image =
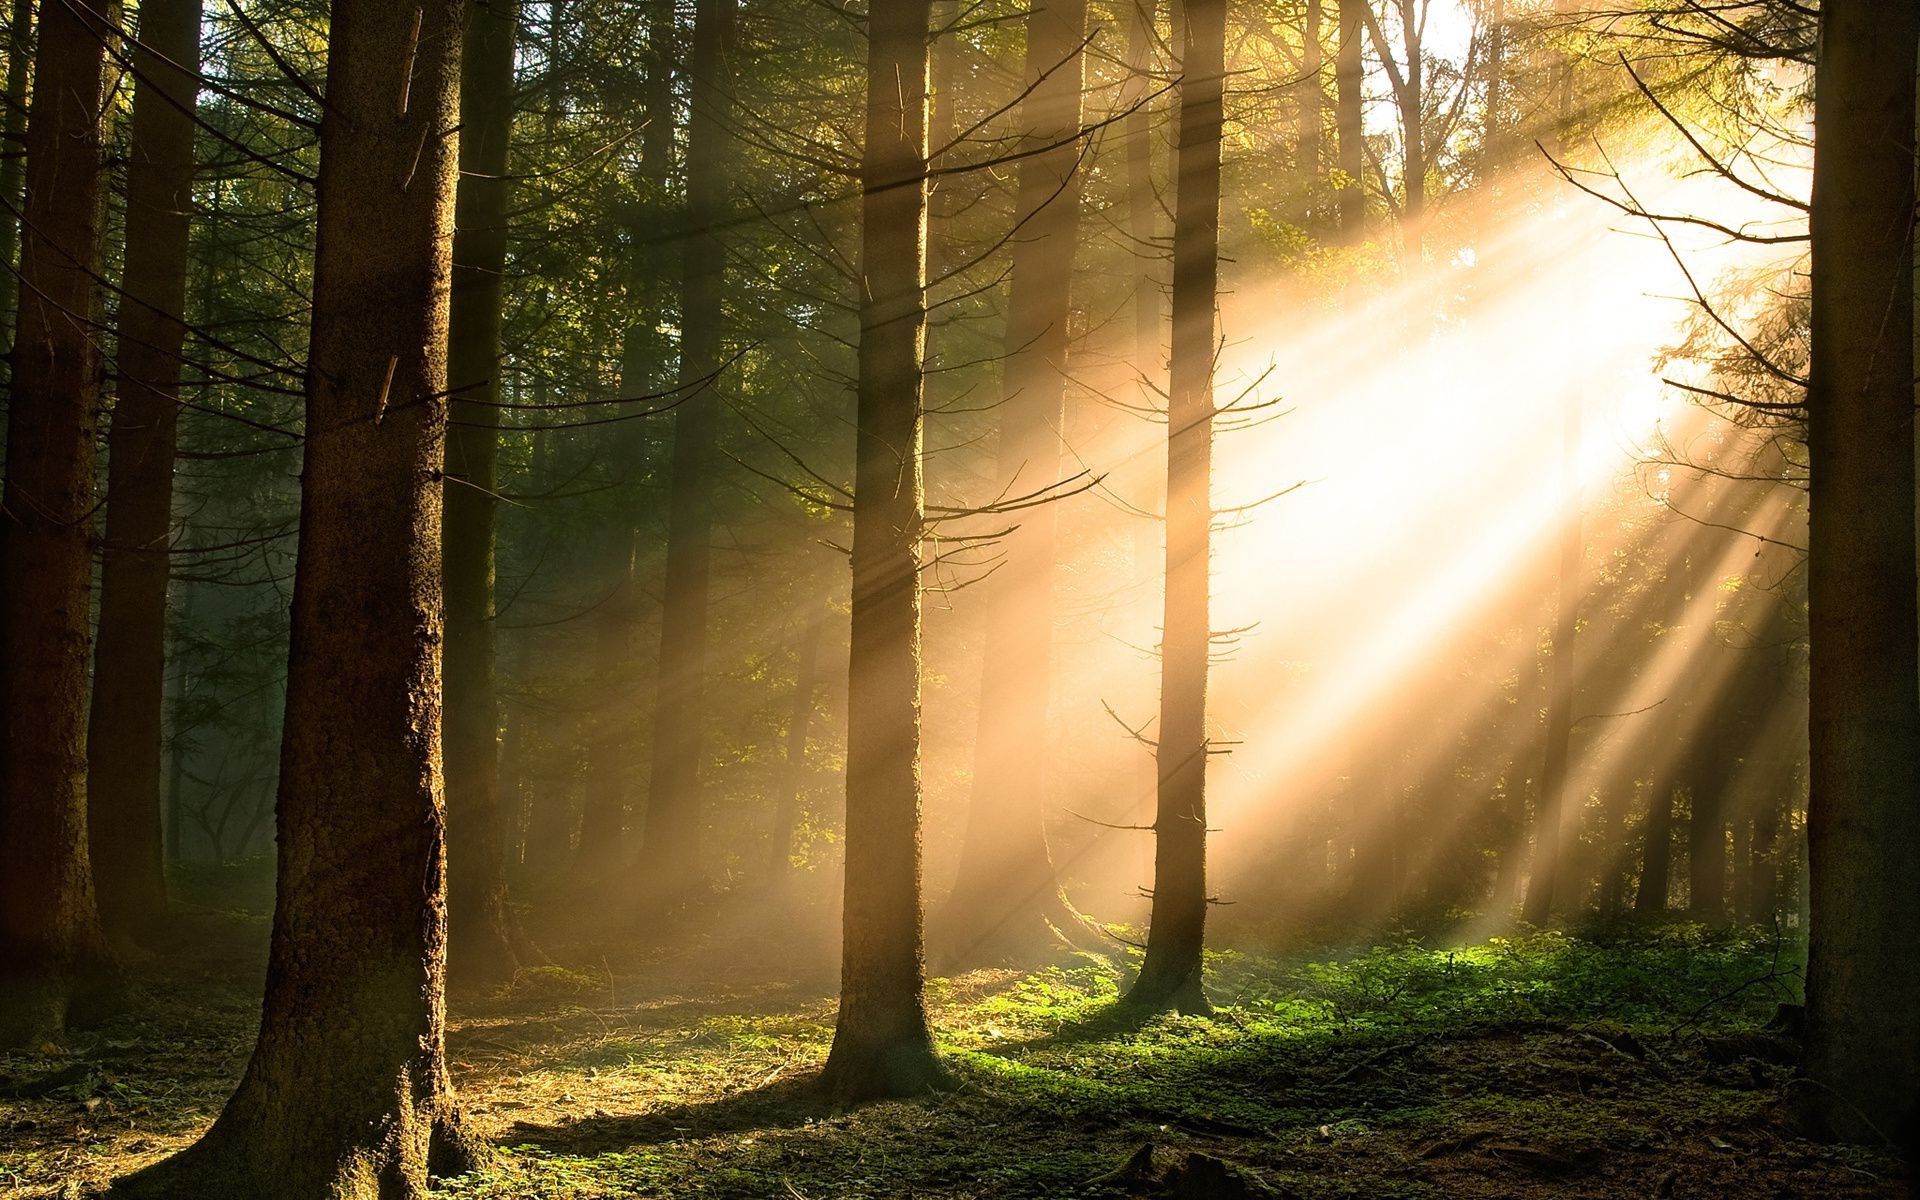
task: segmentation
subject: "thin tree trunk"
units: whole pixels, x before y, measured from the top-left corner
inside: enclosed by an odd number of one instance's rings
[[[865,139],[862,164],[861,287],[849,671],[844,900],[841,997],[834,1039],[822,1079],[823,1090],[840,1101],[914,1094],[945,1085],[947,1077],[933,1050],[924,1003],[921,867],[920,719],[921,602],[919,548],[923,532],[922,441],[929,96],[929,0],[894,0],[869,12]]]
[[[518,0],[475,0],[471,7],[461,77],[460,179],[457,188],[448,353],[452,419],[447,435],[443,522],[446,621],[444,738],[449,871],[449,972],[457,982],[491,983],[512,977],[519,965],[513,919],[508,908],[498,805],[499,719],[494,645],[495,523],[504,280],[512,187],[508,179]]]
[[[1363,48],[1365,7],[1371,0],[1338,0],[1339,29],[1336,50],[1336,102],[1337,165],[1341,176],[1336,192],[1341,241],[1353,246],[1364,240],[1366,199],[1362,182],[1365,168],[1364,147],[1364,89]]]
[[[83,1019],[111,989],[87,848],[86,731],[95,435],[103,376],[95,323],[101,308],[95,281],[102,246],[107,43],[117,13],[94,2],[45,5],[34,66],[37,83],[26,138],[24,225],[11,389],[8,399],[4,509],[0,513],[0,846],[5,846],[6,868],[0,875],[0,1047],[61,1033],[70,1018]]]
[[[1815,1127],[1852,1138],[1891,1138],[1913,1150],[1920,1121],[1920,905],[1916,854],[1920,838],[1920,707],[1916,611],[1913,311],[1915,57],[1920,45],[1920,14],[1912,3],[1827,0],[1821,5],[1812,215],[1812,362],[1808,401],[1811,496],[1808,570],[1811,668],[1809,842],[1811,915],[1803,1085],[1794,1094]]]
[[[1156,266],[1161,256],[1158,228],[1159,200],[1155,185],[1155,106],[1148,102],[1156,53],[1158,0],[1135,0],[1133,18],[1130,23],[1127,64],[1133,80],[1127,92],[1128,102],[1139,106],[1125,118],[1127,222],[1135,263],[1133,282],[1133,366],[1141,381],[1144,403],[1159,385],[1164,363],[1161,287]],[[1136,516],[1132,544],[1136,579],[1156,582],[1164,561],[1160,522]],[[1150,460],[1142,457],[1139,507],[1144,514],[1162,510],[1162,481]]]
[[[956,964],[1024,957],[1050,943],[1072,919],[1050,857],[1044,826],[1050,787],[1057,519],[1055,503],[1043,502],[1016,515],[1017,525],[1002,542],[1002,567],[983,585],[989,589],[986,641],[969,815],[957,882],[941,916],[941,959]],[[1028,15],[1021,149],[1012,266],[1003,352],[998,475],[1004,496],[1026,498],[1056,487],[1060,479],[1071,309],[1071,282],[1080,218],[1079,140],[1087,10],[1084,0],[1051,0]]]
[[[1642,914],[1660,914],[1667,910],[1671,879],[1673,824],[1673,786],[1671,777],[1662,772],[1649,783],[1647,815],[1643,835],[1642,866],[1633,911]]]
[[[211,1129],[194,1147],[129,1181],[132,1195],[276,1197],[297,1200],[423,1198],[429,1173],[466,1168],[480,1150],[462,1134],[444,1057],[445,822],[440,773],[442,585],[439,553],[458,84],[466,0],[410,5],[334,0],[329,38],[328,121],[322,136],[302,503],[278,802],[279,885],[259,1039],[242,1081]]]
[[[1154,1009],[1207,1012],[1201,977],[1206,909],[1206,692],[1210,646],[1209,589],[1213,396],[1226,17],[1226,0],[1187,0],[1178,18],[1185,22],[1179,104],[1167,453],[1166,564],[1155,830],[1155,870],[1147,951],[1141,974],[1127,994],[1128,1003]]]
[[[118,343],[118,392],[110,421],[107,495],[96,660],[89,724],[88,815],[89,846],[103,927],[110,939],[138,940],[151,936],[166,914],[160,786],[172,490],[186,303],[201,10],[200,0],[147,0],[140,8],[139,37],[133,52],[135,88],[126,190],[125,263]]]
[[[1302,77],[1296,88],[1296,171],[1302,191],[1301,222],[1303,227],[1312,230],[1318,228],[1323,194],[1322,147],[1325,112],[1325,98],[1323,28],[1324,0],[1307,0],[1303,18]]]
[[[1581,420],[1577,395],[1569,395],[1564,402],[1562,460],[1569,511],[1562,515],[1554,606],[1553,636],[1547,674],[1547,721],[1532,867],[1523,906],[1524,920],[1536,926],[1546,926],[1560,901],[1561,865],[1570,847],[1569,822],[1566,815],[1573,698],[1575,693],[1575,638],[1582,573],[1583,549],[1581,503],[1577,478]]]
[[[1695,747],[1696,760],[1691,773],[1688,831],[1688,912],[1717,920],[1725,916],[1728,863],[1728,821],[1724,808],[1725,793],[1735,772],[1721,719],[1711,719]]]
[[[818,687],[820,658],[825,639],[822,621],[809,618],[798,644],[795,681],[786,737],[785,760],[769,843],[767,871],[777,885],[784,882],[790,874],[793,837],[798,824],[799,800],[807,772],[806,753]]]
[[[729,63],[735,13],[734,0],[697,0],[691,66],[691,100],[687,147],[687,238],[683,249],[680,379],[683,403],[675,410],[658,683],[641,886],[650,903],[673,903],[690,895],[703,877],[700,856],[705,807],[701,789],[707,632],[716,441],[724,392],[715,377],[722,369],[724,253],[718,229],[727,205],[731,75]]]

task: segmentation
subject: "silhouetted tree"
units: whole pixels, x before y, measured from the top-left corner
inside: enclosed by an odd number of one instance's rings
[[[1913,306],[1915,61],[1920,49],[1920,4],[1825,0],[1820,10],[1812,203],[1811,368],[1807,399],[1811,489],[1808,553],[1811,765],[1808,822],[1811,920],[1800,1110],[1819,1128],[1850,1137],[1895,1139],[1913,1149],[1920,1126],[1920,923],[1920,754],[1920,632],[1916,616]]]
[[[0,878],[0,1046],[61,1033],[70,1016],[82,1017],[110,992],[110,971],[99,920],[87,846],[86,737],[92,521],[95,503],[95,431],[101,400],[102,368],[97,331],[105,172],[103,129],[108,101],[106,44],[114,29],[103,5],[78,1],[43,6],[34,61],[33,102],[26,133],[22,248],[7,416],[6,470],[0,541],[0,835],[7,861]]]

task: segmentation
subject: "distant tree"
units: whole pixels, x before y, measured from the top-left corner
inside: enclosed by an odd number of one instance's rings
[[[1208,1012],[1202,981],[1206,896],[1207,675],[1212,642],[1210,623],[1211,476],[1221,161],[1225,59],[1226,0],[1189,0],[1176,19],[1183,21],[1173,246],[1172,333],[1167,421],[1166,578],[1161,658],[1162,676],[1157,756],[1156,850],[1150,926],[1145,963],[1125,999],[1144,1008]]]
[[[512,193],[508,153],[514,115],[515,58],[519,0],[475,0],[470,9],[461,76],[459,160],[448,340],[450,413],[442,507],[446,628],[443,683],[444,754],[449,866],[449,971],[455,979],[491,982],[511,977],[519,963],[513,919],[508,908],[499,814],[499,723],[493,623],[498,440],[502,398],[504,287]]]
[[[300,533],[278,801],[278,891],[259,1038],[243,1079],[211,1129],[190,1149],[124,1182],[136,1196],[270,1196],[296,1200],[425,1196],[427,1173],[467,1166],[476,1150],[462,1135],[444,1057],[445,821],[441,783],[441,477],[446,416],[448,295],[455,186],[458,76],[468,0],[409,5],[337,0],[332,9],[321,161]]]
[[[1017,195],[999,408],[998,482],[1008,505],[1031,504],[1012,517],[1016,525],[1001,541],[1002,567],[985,581],[989,606],[968,821],[957,882],[942,912],[942,960],[970,963],[1008,956],[1023,958],[1073,921],[1050,856],[1044,824],[1050,791],[1055,602],[1058,562],[1057,507],[1050,498],[1060,482],[1067,389],[1071,283],[1080,222],[1080,130],[1087,14],[1085,0],[1050,0],[1028,14],[1024,98],[1021,104]]]
[[[187,288],[202,6],[199,0],[152,0],[142,5],[133,58],[135,79],[130,150],[126,171],[126,251],[118,336],[118,388],[108,434],[109,458],[94,686],[89,720],[88,841],[103,925],[110,938],[135,940],[150,934],[166,912],[160,793],[167,600],[173,532],[172,501]]]
[[[915,1094],[945,1085],[947,1076],[934,1051],[924,1005],[920,769],[921,538],[923,534],[922,413],[925,319],[930,0],[891,0],[870,10],[867,28],[866,115],[861,169],[860,327],[856,392],[856,460],[853,519],[842,972],[839,1014],[821,1086],[840,1101]]]
[[[1338,35],[1335,66],[1336,95],[1335,99],[1336,153],[1339,176],[1336,192],[1340,239],[1349,245],[1363,241],[1367,200],[1362,182],[1365,168],[1364,106],[1365,102],[1364,40],[1366,23],[1371,17],[1370,0],[1338,0]]]
[[[666,567],[663,591],[659,679],[640,887],[655,902],[683,899],[702,877],[700,835],[706,816],[699,779],[705,704],[716,438],[725,395],[714,379],[723,366],[725,248],[718,238],[728,201],[730,62],[736,0],[699,0],[695,5],[687,144],[686,242],[682,247],[680,406],[674,411]]]
[[[1913,307],[1915,59],[1920,50],[1920,4],[1827,0],[1820,6],[1811,220],[1811,369],[1807,400],[1811,488],[1808,554],[1811,766],[1808,812],[1811,922],[1806,989],[1806,1036],[1797,1101],[1815,1127],[1848,1137],[1897,1140],[1911,1151],[1920,1137],[1920,957],[1920,741],[1920,639],[1916,611]]]
[[[95,436],[103,382],[98,333],[105,169],[103,130],[109,99],[106,48],[114,31],[105,5],[76,1],[43,6],[34,63],[35,86],[26,135],[22,249],[7,418],[4,501],[0,508],[0,843],[8,860],[0,878],[0,1046],[58,1034],[110,992],[110,969],[99,920],[87,847],[86,736],[92,522],[95,504]]]

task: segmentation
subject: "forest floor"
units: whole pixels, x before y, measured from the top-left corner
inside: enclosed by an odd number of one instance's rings
[[[487,1169],[441,1183],[439,1195],[466,1200],[648,1196],[822,1200],[831,1197],[1272,1197],[1906,1197],[1908,1178],[1890,1155],[1817,1145],[1796,1137],[1782,1111],[1795,1045],[1767,1024],[1797,979],[1793,954],[1770,937],[1674,925],[1588,939],[1550,933],[1436,949],[1411,942],[1373,950],[1270,956],[1221,952],[1209,962],[1216,1017],[1122,1021],[1111,1008],[1128,964],[1087,953],[1032,972],[981,971],[929,985],[937,1035],[959,1087],[924,1099],[834,1111],[810,1087],[832,1037],[833,991],[813,937],[783,936],[762,920],[713,924],[676,947],[608,955],[554,941],[555,961],[488,995],[455,997],[448,1050],[464,1105],[500,1151]],[[67,1045],[0,1059],[0,1196],[82,1196],[191,1140],[217,1112],[251,1049],[265,934],[264,914],[200,909],[189,920],[191,949],[137,967],[129,1013]]]

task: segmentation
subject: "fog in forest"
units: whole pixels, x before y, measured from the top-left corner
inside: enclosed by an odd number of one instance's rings
[[[0,546],[0,1179],[23,1195],[146,1197],[740,1197],[1903,1196],[1920,1133],[1920,599],[1913,421],[1917,0],[865,0],[16,0],[6,14],[0,203],[6,478]]]

